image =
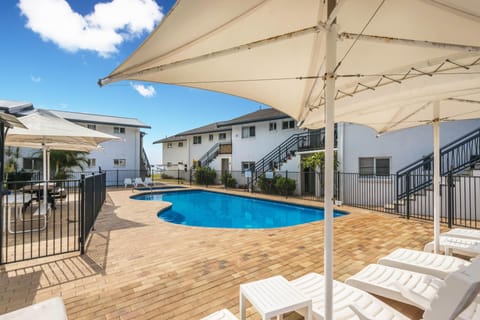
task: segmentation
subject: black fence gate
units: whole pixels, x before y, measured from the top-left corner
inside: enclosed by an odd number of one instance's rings
[[[84,252],[85,243],[104,202],[106,194],[106,173],[98,173],[87,176],[83,176],[79,179],[40,181],[7,181],[6,185],[8,190],[2,198],[0,210],[0,264],[16,262],[78,251]]]

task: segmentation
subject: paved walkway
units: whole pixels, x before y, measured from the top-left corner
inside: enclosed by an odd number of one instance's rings
[[[85,255],[71,254],[2,266],[0,273],[0,314],[55,296],[63,296],[70,319],[198,319],[225,306],[238,316],[239,284],[280,274],[291,280],[309,272],[323,272],[323,221],[287,228],[259,230],[211,229],[180,226],[164,222],[156,217],[156,212],[168,205],[160,202],[131,200],[132,190],[110,190]],[[407,220],[394,216],[346,207],[341,207],[352,214],[335,219],[335,278],[341,281],[398,247],[404,247],[420,249],[432,238],[433,228],[429,223]],[[415,319],[420,318],[421,312],[416,309],[394,304]],[[250,307],[247,312],[248,319],[259,319],[254,309]],[[318,202],[292,200],[297,202],[318,205]],[[297,319],[293,313],[288,319]]]

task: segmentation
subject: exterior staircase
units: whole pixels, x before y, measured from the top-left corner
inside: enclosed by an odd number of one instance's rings
[[[142,174],[143,177],[143,173],[148,172],[150,172],[150,167],[151,169],[150,163],[145,150],[146,149],[142,148],[141,157],[141,164],[140,171]]]
[[[323,128],[318,130],[313,130],[295,134],[291,136],[280,144],[259,160],[255,162],[255,167],[252,175],[253,181],[256,181],[260,176],[266,172],[280,169],[281,165],[285,163],[289,160],[294,157],[297,151],[323,150],[325,147],[325,131]],[[335,129],[335,148],[337,144],[336,126]]]
[[[480,127],[441,148],[440,153],[441,162],[440,165],[440,176],[467,174],[480,167]],[[403,205],[408,201],[414,200],[418,195],[423,195],[432,190],[433,174],[433,153],[418,160],[403,168],[396,173],[396,203],[384,207],[392,210]]]
[[[207,166],[220,154],[231,154],[232,152],[232,144],[230,143],[216,143],[213,147],[206,152],[198,161],[198,165],[203,167]]]

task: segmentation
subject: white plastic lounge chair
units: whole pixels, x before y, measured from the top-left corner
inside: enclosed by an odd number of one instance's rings
[[[480,240],[471,239],[445,236],[441,235],[440,238],[440,249],[447,254],[452,254],[454,253],[466,256],[474,257],[480,255]],[[426,244],[423,250],[427,252],[432,252],[434,247],[433,241]]]
[[[135,178],[134,182],[133,183],[135,188],[141,185],[142,186],[146,186],[142,180],[141,178]]]
[[[404,320],[408,318],[368,293],[343,283],[334,280],[333,289],[333,303],[334,313],[333,318],[339,320],[362,319],[356,315],[351,306],[355,306],[368,319],[387,319],[391,320],[400,319]],[[315,273],[310,273],[306,275],[289,282],[306,296],[312,298],[312,310],[315,319],[324,319],[324,295],[325,285],[323,276]]]
[[[440,235],[445,236],[470,239],[480,240],[480,230],[464,228],[454,228]]]
[[[222,309],[201,319],[202,320],[238,320],[238,318],[233,315],[228,309]]]
[[[439,278],[424,274],[377,264],[373,264],[369,265],[359,272],[346,280],[347,284],[368,292],[394,300],[409,304],[425,310],[430,308],[434,300],[439,294],[441,288],[445,286],[450,282],[455,281],[454,277],[463,274],[471,275],[475,281],[480,282],[480,259],[475,259],[470,265],[459,271],[452,272],[445,280]],[[480,298],[469,307],[470,311],[474,309],[479,311],[472,311],[477,313],[480,318]]]
[[[153,181],[151,177],[145,177],[144,182],[145,185],[148,186],[152,186],[154,185]]]
[[[398,268],[412,271],[431,275],[439,278],[444,279],[451,273],[470,265],[470,262],[456,257],[409,249],[399,248],[388,255],[379,259],[378,264],[385,265]]]
[[[124,185],[126,189],[128,185],[133,186],[133,183],[131,178],[125,178],[124,181]]]
[[[62,298],[56,297],[15,311],[2,315],[0,315],[0,320],[29,320],[33,319],[38,320],[67,320],[67,316],[65,307]]]

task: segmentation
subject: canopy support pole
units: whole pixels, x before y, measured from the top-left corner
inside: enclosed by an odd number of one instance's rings
[[[44,181],[43,190],[43,202],[40,204],[44,206],[44,214],[47,214],[48,206],[48,199],[47,201],[48,195],[48,147],[44,145],[43,146],[43,177]]]
[[[334,149],[334,115],[335,93],[335,84],[336,52],[337,29],[335,20],[326,34],[326,82],[325,97],[326,101],[325,108],[325,171],[324,212],[325,216],[324,225],[324,265],[325,287],[325,319],[329,320],[333,319],[333,240],[334,236],[333,223],[333,199]],[[335,2],[330,0],[328,3],[330,13],[334,8]]]
[[[434,104],[433,106],[434,120],[432,124],[433,130],[433,147],[434,151],[433,168],[433,186],[434,223],[434,252],[439,254],[440,250],[440,186],[440,130],[439,123],[440,125],[439,113],[440,103],[438,100],[433,102]]]

